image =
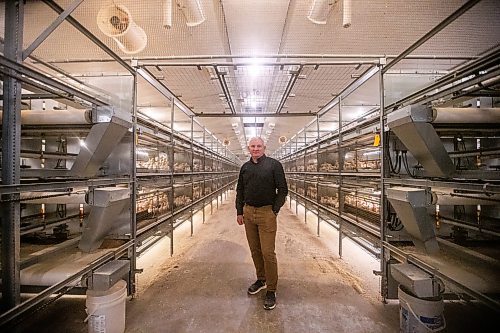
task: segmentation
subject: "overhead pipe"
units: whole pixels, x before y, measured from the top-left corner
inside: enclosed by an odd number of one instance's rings
[[[139,65],[147,65],[142,61],[157,61],[162,60],[166,61],[173,60],[201,60],[228,59],[255,58],[258,59],[262,58],[283,59],[290,59],[294,58],[307,59],[340,59],[344,58],[355,59],[370,59],[378,61],[381,58],[392,59],[397,57],[397,55],[385,55],[341,54],[287,54],[251,55],[232,55],[228,54],[224,55],[217,55],[212,55],[175,56],[141,56],[139,60]],[[408,55],[405,59],[420,60],[461,60],[465,61],[478,59],[480,56],[451,56],[429,55]],[[104,58],[88,58],[75,60],[67,59],[57,59],[45,62],[50,64],[71,63],[83,63],[94,62],[98,63],[111,62],[117,61],[116,60]],[[134,57],[124,57],[119,59],[129,61],[138,58]]]
[[[500,204],[500,194],[482,193],[458,193],[454,192],[454,189],[446,188],[441,188],[431,187],[431,193],[430,204],[435,205],[496,205]]]
[[[82,191],[76,192],[25,192],[21,193],[21,202],[29,204],[85,204],[85,191]]]
[[[82,110],[77,109],[73,110],[21,110],[21,125],[44,125],[65,124],[71,125],[84,124],[88,124],[92,123],[92,111],[87,109],[88,110]],[[0,111],[0,122],[2,122],[3,116],[3,111]]]
[[[433,118],[432,123],[441,123],[460,124],[464,125],[468,124],[489,123],[493,124],[500,123],[500,108],[450,108],[452,107],[444,108],[437,107],[433,109]]]

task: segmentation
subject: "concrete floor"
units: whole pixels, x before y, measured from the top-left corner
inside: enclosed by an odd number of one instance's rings
[[[264,291],[254,296],[247,296],[246,289],[255,279],[253,266],[242,226],[238,226],[235,221],[234,194],[231,194],[205,223],[196,222],[194,236],[190,238],[189,223],[176,233],[175,254],[170,258],[168,238],[142,256],[138,264],[146,272],[138,276],[138,295],[126,303],[126,332],[348,332],[399,332],[398,303],[382,304],[372,281],[368,281],[372,275],[370,267],[355,267],[356,258],[339,258],[330,246],[332,242],[328,235],[316,236],[310,223],[306,224],[285,206],[280,213],[277,240],[277,252],[280,276],[277,294],[277,307],[271,311],[264,310],[262,306]],[[63,298],[8,331],[18,332],[86,332],[84,298]],[[463,304],[446,305],[445,315],[454,319],[445,331],[450,332],[487,331],[488,324],[483,322],[472,322],[464,317],[472,313],[485,315],[482,308],[471,309]]]

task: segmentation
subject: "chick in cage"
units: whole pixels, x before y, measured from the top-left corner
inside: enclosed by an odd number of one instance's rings
[[[203,192],[201,186],[199,186],[195,185],[193,188],[193,200],[196,200],[201,198]]]
[[[326,162],[321,164],[319,170],[321,172],[330,172],[337,171],[338,169],[338,162],[335,161],[334,164],[333,164]]]
[[[192,201],[193,200],[189,197],[185,195],[179,195],[174,198],[174,208],[179,208],[187,205],[191,203]]]
[[[169,211],[170,207],[167,193],[158,191],[156,192],[149,193],[143,190],[138,192],[139,196],[136,203],[136,209],[138,217],[143,218],[150,218],[158,216],[166,213]]]
[[[306,171],[309,172],[313,172],[317,171],[317,159],[309,159],[307,162]]]
[[[190,172],[191,170],[191,168],[189,164],[184,162],[180,163],[176,163],[178,162],[174,163],[174,172]]]
[[[306,192],[306,196],[312,199],[317,199],[317,188],[315,186],[311,185],[312,186],[308,186]]]
[[[362,196],[350,195],[346,195],[345,198],[345,203],[353,207],[354,207],[367,211],[374,213],[379,214],[380,210],[379,204],[375,202],[370,198]]]
[[[203,170],[203,168],[202,161],[198,158],[194,158],[193,161],[193,171],[195,172],[199,172]]]
[[[157,170],[170,171],[169,161],[167,154],[161,153],[157,156],[152,156],[150,157],[147,153],[138,151],[138,155],[137,164],[137,168],[142,169],[153,170]]]
[[[324,205],[329,207],[338,208],[339,206],[338,198],[333,196],[322,196],[320,199],[320,203]]]

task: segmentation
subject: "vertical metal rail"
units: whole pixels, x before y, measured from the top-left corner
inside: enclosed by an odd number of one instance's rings
[[[295,209],[295,213],[298,217],[298,195],[295,195],[295,204],[296,202]],[[295,141],[295,152],[297,152],[298,148],[298,134]],[[296,180],[300,179],[298,177],[298,173],[296,173],[297,178],[296,179]],[[298,191],[297,186],[298,185],[296,182],[296,192]],[[296,164],[296,172],[298,172],[297,167],[298,167]]]
[[[210,177],[211,179],[211,184],[210,203],[210,209],[211,213],[209,214],[213,215],[213,196],[212,194],[214,186],[214,177]],[[215,154],[213,154],[213,137],[210,137],[210,151],[211,151],[213,155],[212,162],[212,170],[211,172],[212,176],[215,175],[213,168],[214,168]]]
[[[136,217],[137,191],[137,172],[136,168],[137,158],[137,144],[138,140],[137,133],[137,86],[138,82],[137,78],[137,74],[133,74],[133,87],[132,130],[132,170],[131,174],[132,178],[130,182],[131,204],[131,222],[130,226],[131,232],[131,240],[133,241],[133,245],[130,250],[131,266],[129,280],[129,291],[133,296],[136,292],[136,283],[135,274],[137,273],[136,269],[137,249],[137,244],[136,240],[137,236],[137,221]]]
[[[304,197],[307,197],[305,196],[306,192],[306,173],[305,175],[306,167],[306,155],[307,149],[304,149],[304,155],[302,164],[304,168],[304,170],[302,174],[302,180],[304,192]],[[304,218],[306,224],[307,222],[307,200],[304,199]],[[304,147],[308,146],[307,145],[307,137],[306,128],[304,128]]]
[[[319,172],[319,146],[320,132],[320,128],[319,115],[316,115],[316,119],[317,125],[316,127],[317,131],[317,139],[316,158],[316,172]],[[318,190],[319,192],[318,185],[318,181],[316,178],[316,195],[317,223],[317,235],[319,238],[320,234],[320,213],[318,203]]]
[[[194,197],[194,151],[193,140],[194,122],[194,118],[195,117],[191,116],[191,135],[190,139],[191,153],[191,173],[190,177],[191,183],[191,197],[194,203],[195,200]],[[190,217],[191,229],[191,236],[193,236],[194,231],[194,227],[193,223],[194,223],[193,219],[194,211],[194,205],[191,205],[190,211],[191,211]]]
[[[170,255],[173,256],[174,246],[174,209],[175,211],[174,204],[174,158],[175,154],[174,151],[175,147],[174,142],[174,122],[175,100],[174,96],[171,101],[172,102],[171,111],[170,127],[171,131],[170,136],[171,143],[170,156],[170,164],[171,168],[170,172],[171,176],[171,192],[170,199],[171,209],[170,228],[171,226],[170,235]]]
[[[386,265],[386,250],[384,246],[381,246],[386,239],[386,226],[385,222],[386,218],[386,204],[385,195],[384,178],[389,175],[386,175],[388,168],[385,167],[387,162],[385,155],[385,149],[387,149],[385,141],[384,126],[384,115],[385,111],[384,96],[384,69],[382,64],[379,66],[382,67],[379,73],[380,113],[379,111],[380,117],[379,123],[380,129],[380,139],[381,149],[380,153],[381,159],[380,167],[381,169],[380,174],[381,178],[380,183],[380,238],[381,242],[380,257],[380,273],[382,277],[381,286],[381,294],[385,303],[387,295],[387,283],[388,279]]]
[[[202,172],[203,178],[203,191],[202,195],[203,199],[202,204],[203,209],[202,210],[202,218],[203,216],[202,222],[204,225],[205,221],[205,196],[206,190],[205,192],[206,180],[206,149],[204,149],[203,152],[203,162],[202,164],[203,168]],[[203,147],[206,147],[206,139],[205,141],[206,135],[206,129],[204,125],[203,127],[203,137],[202,141]]]
[[[342,212],[344,208],[344,204],[343,199],[341,202],[342,188],[342,174],[344,158],[345,154],[344,154],[341,146],[342,144],[342,114],[341,110],[342,100],[342,96],[339,96],[338,111],[338,169],[339,181],[338,179],[339,184],[338,189],[338,199],[339,207],[338,211],[339,235],[339,257],[342,257],[342,235],[343,231]]]
[[[2,203],[2,225],[1,248],[2,306],[4,310],[11,309],[20,303],[20,193],[6,195],[2,198],[8,202]],[[8,74],[15,74],[14,69],[7,69],[7,75],[4,76],[3,95],[2,152],[2,185],[12,185],[20,183],[20,159],[21,137],[21,82]],[[5,1],[5,39],[4,54],[7,59],[20,63],[22,62],[24,7],[24,1]]]

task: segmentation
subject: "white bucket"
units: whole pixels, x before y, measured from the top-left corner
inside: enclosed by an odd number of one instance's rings
[[[444,315],[443,317],[444,304],[442,297],[433,300],[417,298],[413,296],[400,285],[398,289],[398,296],[400,303],[400,332],[405,333],[414,333],[437,332],[443,330],[446,326]]]
[[[120,280],[109,289],[105,291],[87,290],[86,307],[89,333],[123,333],[125,330],[125,303],[127,295],[127,284],[124,280]]]

